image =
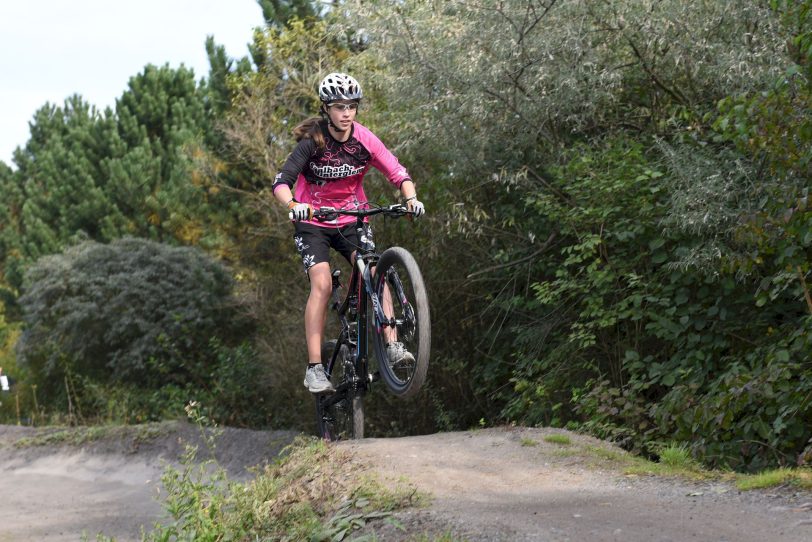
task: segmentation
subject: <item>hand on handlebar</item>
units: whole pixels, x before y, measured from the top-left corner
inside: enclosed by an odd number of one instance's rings
[[[310,204],[291,201],[288,206],[289,208],[289,215],[292,220],[298,221],[309,220],[313,218],[314,212],[313,208]]]
[[[425,214],[425,208],[423,203],[416,199],[416,197],[411,198],[407,200],[407,209],[413,214],[414,218],[419,218]]]
[[[390,205],[385,207],[371,206],[364,208],[340,209],[325,206],[314,210],[310,205],[293,202],[290,205],[290,216],[291,220],[303,220],[312,219],[322,221],[331,221],[340,216],[352,216],[357,218],[361,218],[379,214],[392,217],[399,217],[406,216],[415,218],[425,214],[425,209],[422,203],[412,200],[405,205],[400,203]],[[309,214],[303,214],[304,218],[297,218],[294,214],[294,210],[301,207],[304,213],[307,213],[309,208]]]

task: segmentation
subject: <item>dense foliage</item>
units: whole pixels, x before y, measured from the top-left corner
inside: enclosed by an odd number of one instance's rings
[[[249,58],[231,59],[211,40],[206,44],[212,66],[208,79],[197,85],[189,70],[148,67],[133,80],[114,111],[97,112],[78,97],[36,113],[29,143],[15,154],[15,171],[0,163],[0,291],[6,310],[0,333],[16,341],[23,274],[37,259],[88,238],[105,243],[130,235],[167,243],[196,245],[229,262],[238,280],[239,294],[259,328],[252,347],[273,378],[266,387],[271,423],[307,427],[312,416],[301,382],[302,349],[301,310],[308,289],[290,242],[290,227],[267,187],[292,146],[291,127],[316,112],[315,85],[327,71],[347,70],[362,80],[366,99],[358,117],[391,147],[414,176],[429,214],[420,224],[378,224],[380,244],[405,244],[421,263],[432,298],[435,346],[428,385],[417,400],[404,404],[377,392],[368,398],[371,432],[389,434],[467,427],[479,423],[571,424],[653,456],[671,442],[685,443],[704,462],[744,469],[812,460],[812,212],[808,196],[812,149],[812,4],[807,0],[681,2],[677,0],[600,2],[581,0],[442,1],[350,0],[325,7],[312,1],[262,1],[266,26],[253,34]],[[237,335],[219,334],[235,357],[219,362],[202,342],[191,357],[193,367],[251,368],[252,353],[232,351]],[[382,202],[397,196],[373,174],[366,192]],[[107,358],[89,356],[81,374],[108,371]],[[119,370],[136,368],[150,358],[134,349]],[[41,387],[66,388],[41,370],[35,380]],[[184,366],[169,361],[168,375],[183,377]]]
[[[804,458],[812,419],[809,275],[808,144],[808,79],[792,62],[806,63],[791,51],[798,29],[797,4],[735,3],[532,1],[507,2],[351,2],[373,45],[366,51],[381,67],[376,83],[394,97],[390,119],[412,162],[426,166],[428,201],[445,209],[433,217],[448,233],[439,253],[454,255],[449,262],[434,260],[455,287],[446,316],[466,327],[473,318],[479,341],[451,341],[439,359],[460,360],[491,408],[507,419],[527,423],[575,423],[651,454],[671,439],[688,443],[704,460],[745,468]],[[455,411],[467,406],[445,403]]]
[[[18,364],[40,382],[40,401],[71,401],[84,416],[99,416],[112,405],[98,401],[110,399],[93,393],[94,386],[119,390],[115,398],[119,402],[129,393],[128,404],[114,406],[133,419],[150,419],[182,412],[183,400],[171,402],[184,394],[206,401],[216,416],[233,422],[262,419],[260,368],[249,347],[243,344],[253,330],[232,295],[233,280],[228,270],[198,249],[169,246],[142,239],[125,238],[106,244],[87,241],[58,254],[40,258],[26,273],[25,294],[18,300],[24,316],[25,330],[17,344]]]

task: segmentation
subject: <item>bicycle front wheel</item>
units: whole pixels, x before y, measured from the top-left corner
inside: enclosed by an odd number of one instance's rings
[[[391,393],[402,398],[411,397],[418,392],[425,380],[430,356],[431,329],[428,296],[420,270],[412,255],[405,249],[393,246],[382,253],[375,270],[374,287],[387,321],[382,323],[376,321],[372,331],[376,355],[382,379]]]
[[[320,438],[330,441],[353,439],[362,439],[364,435],[364,417],[363,398],[360,392],[348,384],[352,384],[354,372],[351,358],[348,347],[342,343],[330,377],[331,381],[338,391],[334,394],[315,395],[317,424],[317,433]],[[322,362],[326,369],[335,349],[336,341],[332,340],[322,344]]]

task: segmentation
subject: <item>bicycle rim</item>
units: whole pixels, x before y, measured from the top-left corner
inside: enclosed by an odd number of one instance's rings
[[[409,252],[399,246],[385,250],[376,266],[375,277],[375,291],[383,306],[387,316],[394,319],[395,326],[379,326],[372,323],[375,349],[381,376],[388,389],[395,395],[404,398],[412,396],[418,392],[426,377],[430,353],[430,313],[426,290],[423,279],[416,262]],[[388,342],[400,342],[410,355],[401,360],[390,360],[386,348]]]

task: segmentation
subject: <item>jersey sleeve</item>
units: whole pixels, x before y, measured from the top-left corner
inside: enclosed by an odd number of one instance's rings
[[[363,134],[364,138],[364,143],[372,157],[371,164],[383,174],[391,184],[399,188],[404,181],[412,179],[405,167],[401,165],[397,159],[380,140],[380,139],[367,129],[365,129]]]
[[[297,145],[293,151],[288,157],[280,170],[275,177],[272,187],[273,193],[280,185],[286,185],[292,188],[300,173],[305,169],[307,162],[311,157],[315,150],[315,142],[310,138],[303,138]]]

